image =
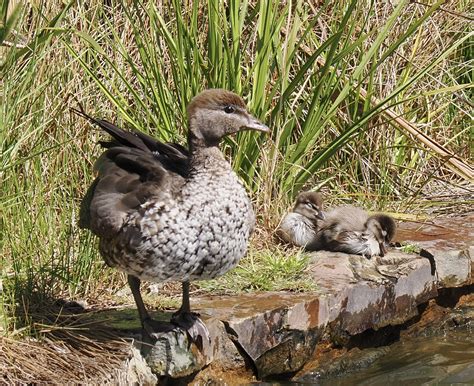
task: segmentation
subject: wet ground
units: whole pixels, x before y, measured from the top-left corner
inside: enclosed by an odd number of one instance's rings
[[[449,250],[450,249],[462,249],[472,245],[474,238],[474,211],[457,218],[439,218],[423,222],[406,221],[399,224],[396,235],[395,240],[397,242],[419,245],[423,248],[433,248]]]
[[[458,384],[474,384],[474,332],[472,326],[448,332],[441,336],[421,337],[402,342],[397,342],[382,349],[373,349],[372,357],[367,353],[367,367],[354,371],[347,372],[342,375],[336,375],[322,376],[316,372],[305,377],[302,384],[331,385],[339,386],[360,385],[392,385],[396,384],[405,385]]]
[[[154,345],[138,345],[131,354],[133,361],[127,361],[114,376],[119,384],[142,383],[150,376],[149,384],[156,384],[158,377],[150,373],[177,378],[185,385],[194,379],[194,384],[249,384],[253,381],[260,385],[391,385],[474,384],[474,250],[472,246],[474,235],[474,213],[461,218],[437,219],[430,222],[408,222],[400,224],[397,240],[430,251],[430,257],[404,253],[393,248],[387,256],[374,259],[320,251],[315,253],[306,273],[318,284],[315,291],[306,293],[278,292],[245,293],[231,296],[192,296],[192,306],[205,320],[212,337],[210,344],[198,355],[184,339],[185,334],[169,334]],[[78,312],[82,326],[104,325],[107,332],[117,333],[109,341],[125,342],[130,350],[130,341],[143,339],[135,307],[87,312],[84,308],[74,311],[74,303],[71,312]],[[155,319],[169,320],[172,311],[152,313]],[[280,379],[276,382],[257,383],[258,379]],[[74,336],[81,344],[85,338]],[[69,309],[70,305],[62,304],[62,308]],[[149,359],[150,349],[155,357]],[[79,366],[71,359],[72,367]],[[166,369],[158,368],[165,362]]]
[[[360,385],[450,385],[474,385],[474,301],[473,286],[456,289],[441,290],[439,296],[420,308],[421,315],[402,325],[397,334],[397,326],[387,327],[387,331],[380,330],[369,335],[362,334],[358,346],[354,346],[348,350],[328,347],[320,349],[315,362],[311,363],[302,373],[292,379],[299,381],[287,385],[333,385],[337,386]],[[369,344],[371,340],[373,345],[363,349],[364,343]],[[378,335],[382,341],[373,338]]]

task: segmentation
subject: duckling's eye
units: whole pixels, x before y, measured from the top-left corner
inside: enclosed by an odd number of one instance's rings
[[[229,105],[227,106],[225,106],[224,109],[225,113],[230,114],[235,112],[235,108],[233,106]]]

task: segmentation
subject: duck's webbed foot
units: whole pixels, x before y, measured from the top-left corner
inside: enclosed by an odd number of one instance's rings
[[[205,324],[200,318],[198,313],[187,311],[180,310],[171,316],[171,323],[177,327],[178,327],[186,332],[190,340],[201,350],[206,346],[210,345],[210,334],[208,329]]]
[[[210,344],[210,334],[208,329],[204,323],[199,317],[198,313],[191,312],[189,300],[189,282],[183,282],[182,285],[183,295],[183,299],[181,307],[176,313],[172,315],[171,323],[180,328],[186,332],[191,342],[195,343],[197,347],[201,350]]]

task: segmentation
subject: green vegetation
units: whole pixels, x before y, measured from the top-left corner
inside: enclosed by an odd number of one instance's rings
[[[93,178],[92,166],[101,150],[96,144],[103,135],[68,110],[81,102],[87,112],[127,127],[135,127],[163,140],[184,141],[186,124],[185,107],[192,96],[207,86],[229,88],[244,96],[251,111],[273,128],[270,139],[247,132],[227,141],[224,150],[251,192],[259,217],[259,229],[249,255],[239,268],[219,281],[200,284],[210,289],[312,289],[300,279],[307,260],[285,256],[276,246],[261,252],[260,239],[267,239],[298,190],[324,187],[328,203],[357,202],[372,210],[387,208],[399,212],[422,207],[418,200],[436,183],[436,193],[442,196],[445,182],[457,188],[463,181],[445,156],[427,147],[392,116],[400,116],[463,160],[471,157],[469,99],[472,94],[472,34],[469,30],[468,1],[434,2],[431,6],[405,1],[382,3],[334,0],[323,2],[218,1],[192,2],[135,0],[107,8],[102,1],[63,3],[59,0],[14,6],[5,0],[0,8],[0,61],[2,81],[0,181],[2,194],[1,206],[0,315],[0,329],[13,330],[28,322],[33,308],[57,297],[98,299],[108,290],[124,285],[121,275],[104,269],[93,237],[77,226],[79,201]]]
[[[292,251],[273,248],[272,250],[266,249],[261,250],[251,249],[247,255],[242,259],[240,265],[222,277],[214,280],[204,281],[197,283],[201,289],[208,291],[232,294],[244,291],[282,291],[286,290],[295,291],[309,291],[317,289],[316,283],[306,279],[305,270],[309,261],[309,255],[303,254],[301,250],[296,248]]]
[[[402,252],[407,253],[419,253],[420,251],[420,247],[414,244],[403,244],[400,249]]]

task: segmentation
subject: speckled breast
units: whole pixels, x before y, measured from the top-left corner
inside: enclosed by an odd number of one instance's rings
[[[185,185],[179,197],[168,196],[160,201],[151,201],[143,204],[139,211],[130,217],[117,237],[113,240],[101,241],[101,252],[107,264],[114,266],[144,280],[155,281],[177,280],[182,281],[208,279],[219,276],[236,266],[241,257],[246,253],[249,238],[255,222],[255,217],[247,193],[233,172],[228,170],[219,174],[196,173]]]

